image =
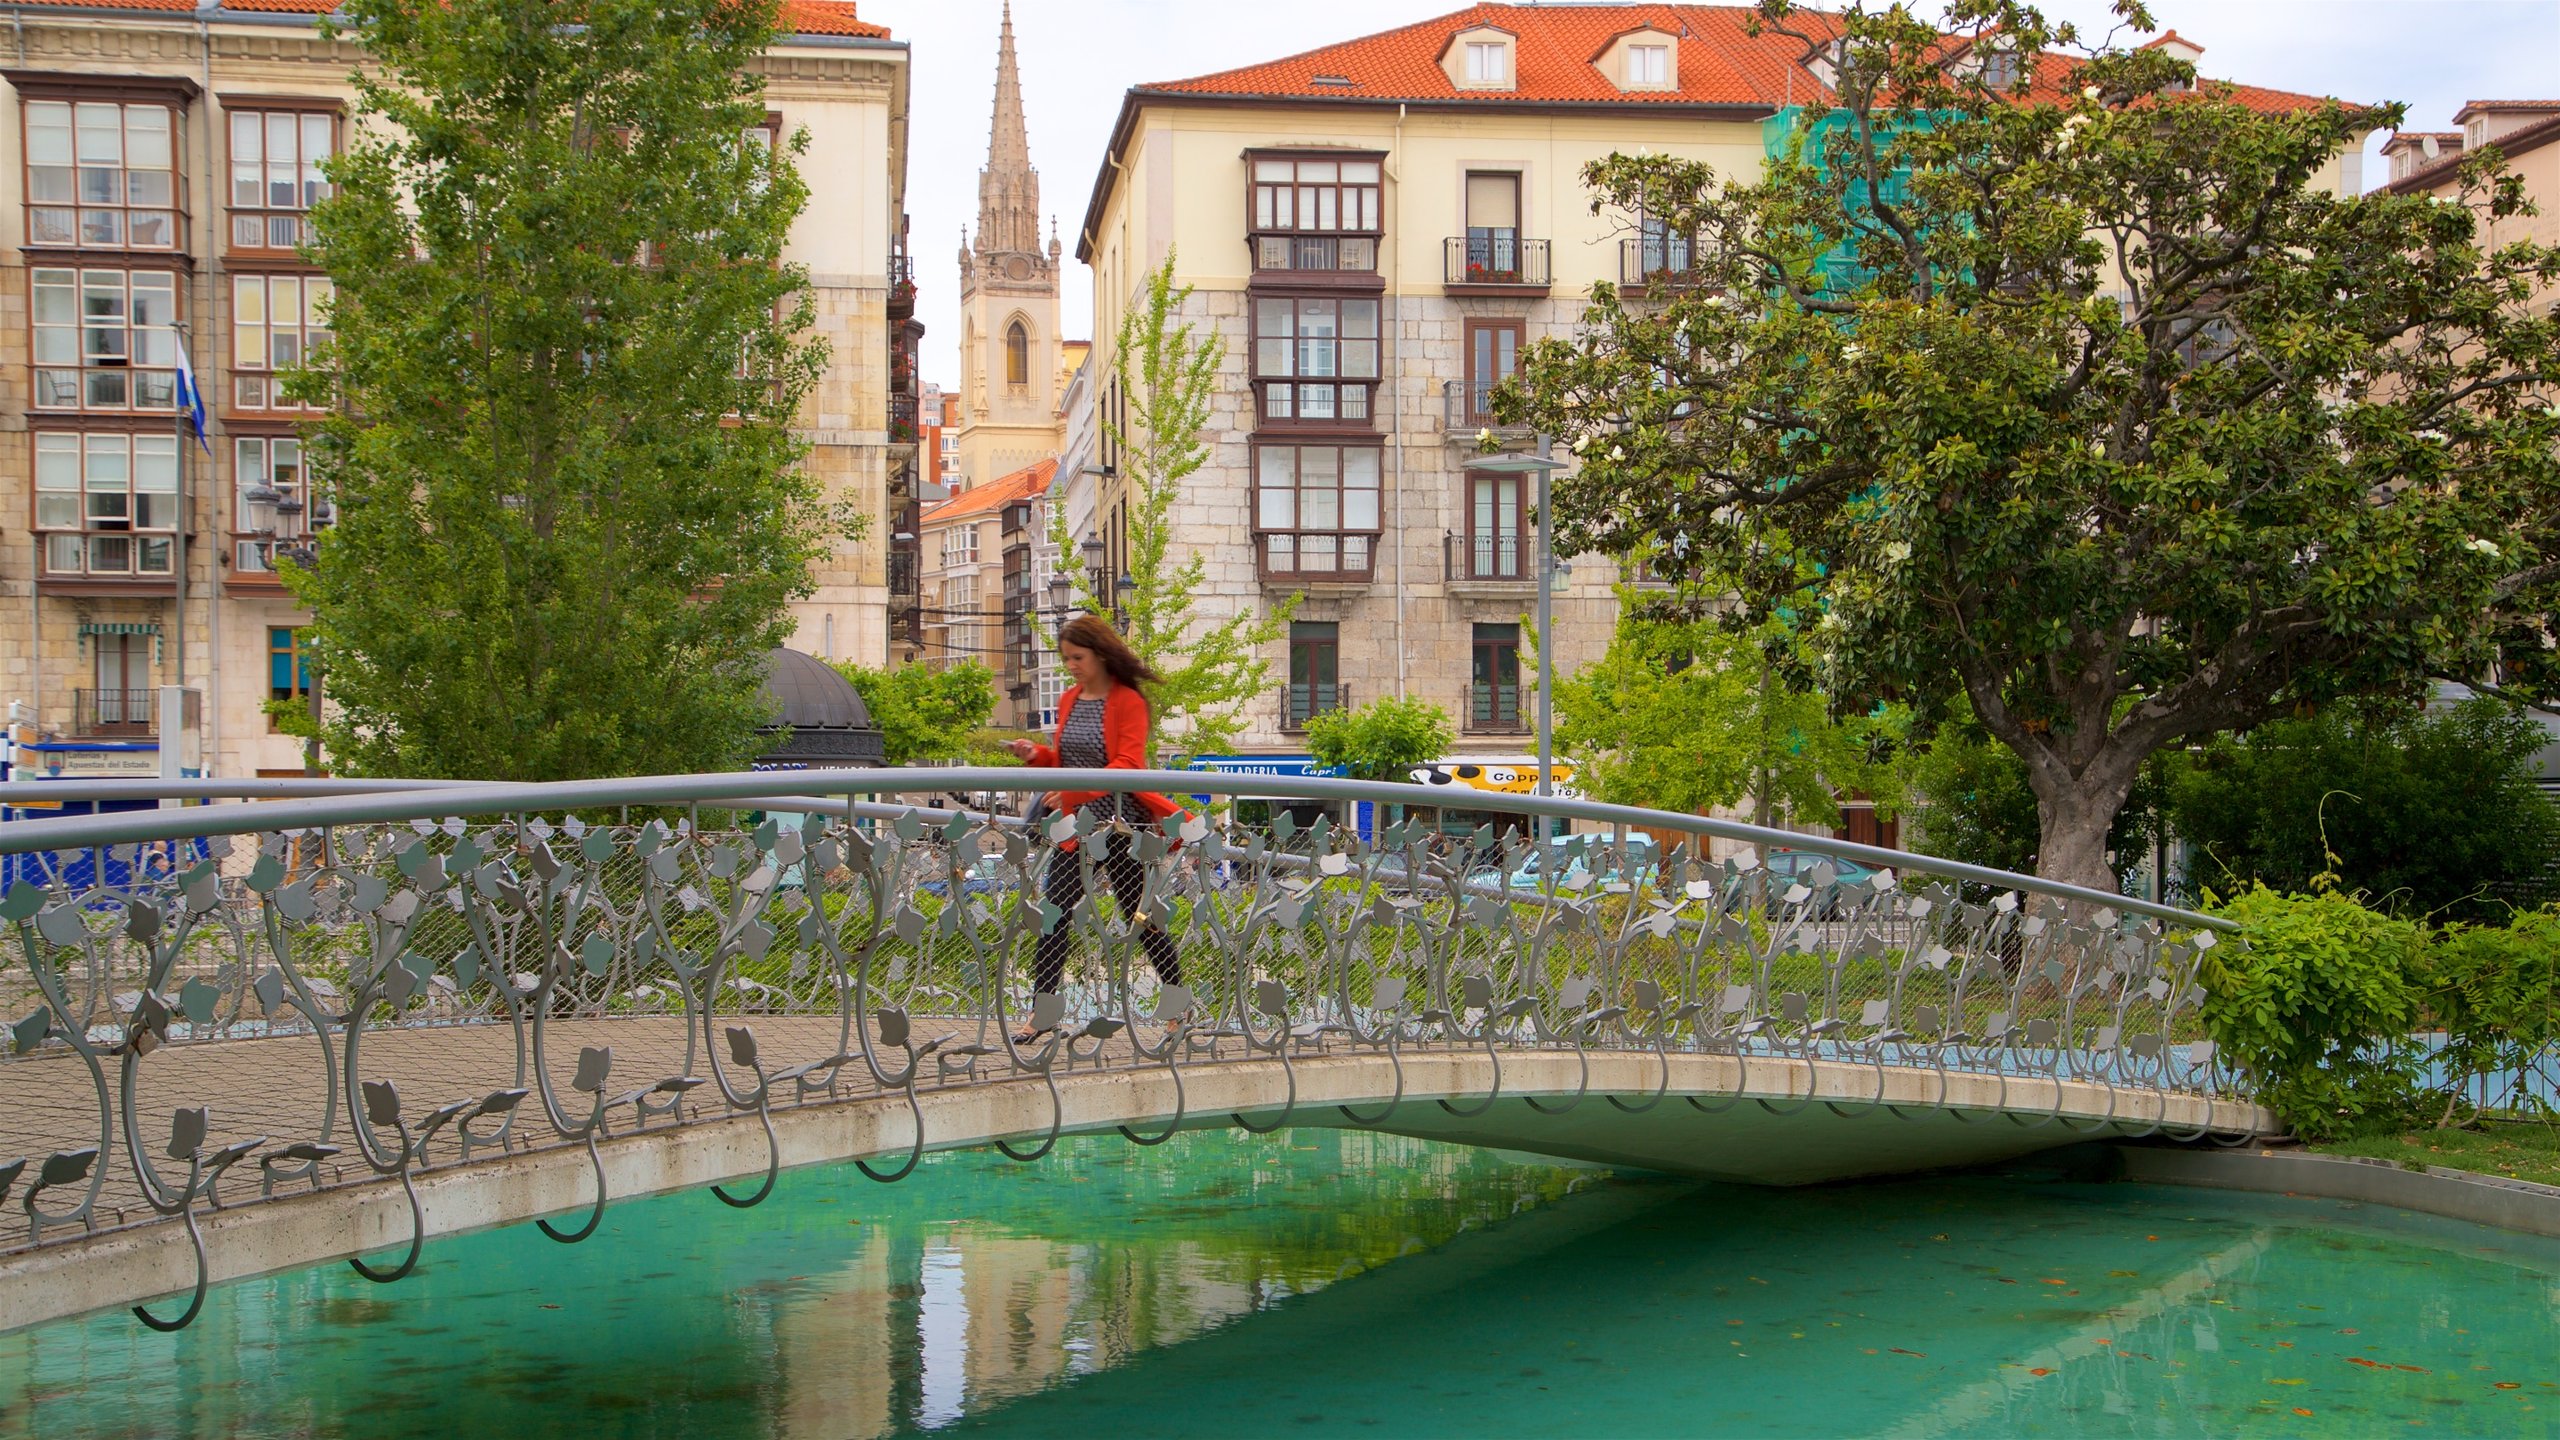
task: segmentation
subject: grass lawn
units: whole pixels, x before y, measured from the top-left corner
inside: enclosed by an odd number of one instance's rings
[[[2432,1130],[2370,1136],[2311,1147],[2315,1152],[2386,1159],[2414,1167],[2441,1166],[2560,1186],[2560,1127],[2539,1122],[2489,1122],[2484,1130]]]

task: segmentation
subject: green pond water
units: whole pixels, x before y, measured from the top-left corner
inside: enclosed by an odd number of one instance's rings
[[[1380,1136],[1303,1129],[1265,1138],[1204,1131],[1146,1151],[1109,1137],[1069,1142],[1033,1166],[975,1152],[935,1157],[903,1185],[880,1187],[847,1168],[790,1172],[764,1207],[738,1213],[698,1193],[617,1204],[588,1243],[560,1247],[527,1226],[431,1241],[417,1275],[380,1288],[335,1265],[217,1288],[195,1327],[172,1337],[147,1333],[121,1310],[0,1337],[0,1434],[46,1437],[844,1437],[939,1431],[1028,1435],[2199,1436],[2560,1435],[2560,1244],[2324,1202],[1993,1176],[1772,1193],[1631,1176]]]

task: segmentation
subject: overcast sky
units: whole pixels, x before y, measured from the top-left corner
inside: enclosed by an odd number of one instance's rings
[[[1299,0],[1247,6],[1232,0],[1016,0],[1014,15],[1030,142],[1045,211],[1057,217],[1065,249],[1061,320],[1070,337],[1088,333],[1091,309],[1090,274],[1073,260],[1075,235],[1122,96],[1130,85],[1189,77],[1295,53],[1465,8],[1462,0]],[[2206,48],[2200,67],[2209,76],[2353,99],[2406,102],[2410,128],[2443,129],[2469,98],[2560,98],[2560,0],[2150,0],[2154,20]],[[987,151],[1000,0],[862,0],[861,13],[910,43],[913,68],[908,203],[920,288],[918,315],[926,324],[925,379],[949,385],[958,377],[958,232],[975,221],[977,173]],[[2046,11],[2087,24],[2105,19],[2106,0],[2049,0]],[[2384,173],[2377,159],[2366,166],[2369,184]]]

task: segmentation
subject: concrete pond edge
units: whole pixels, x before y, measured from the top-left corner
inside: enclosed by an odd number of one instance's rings
[[[2423,1213],[2467,1223],[2560,1239],[2560,1187],[2436,1166],[2415,1170],[2387,1160],[2256,1146],[2222,1149],[2130,1143],[2110,1144],[2112,1178],[2133,1183],[2174,1185],[2320,1198]]]

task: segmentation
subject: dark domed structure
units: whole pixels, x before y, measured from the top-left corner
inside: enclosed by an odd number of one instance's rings
[[[764,730],[766,748],[752,766],[760,771],[882,765],[884,753],[882,738],[854,686],[834,667],[815,657],[783,647],[770,652],[764,694],[779,713]]]

